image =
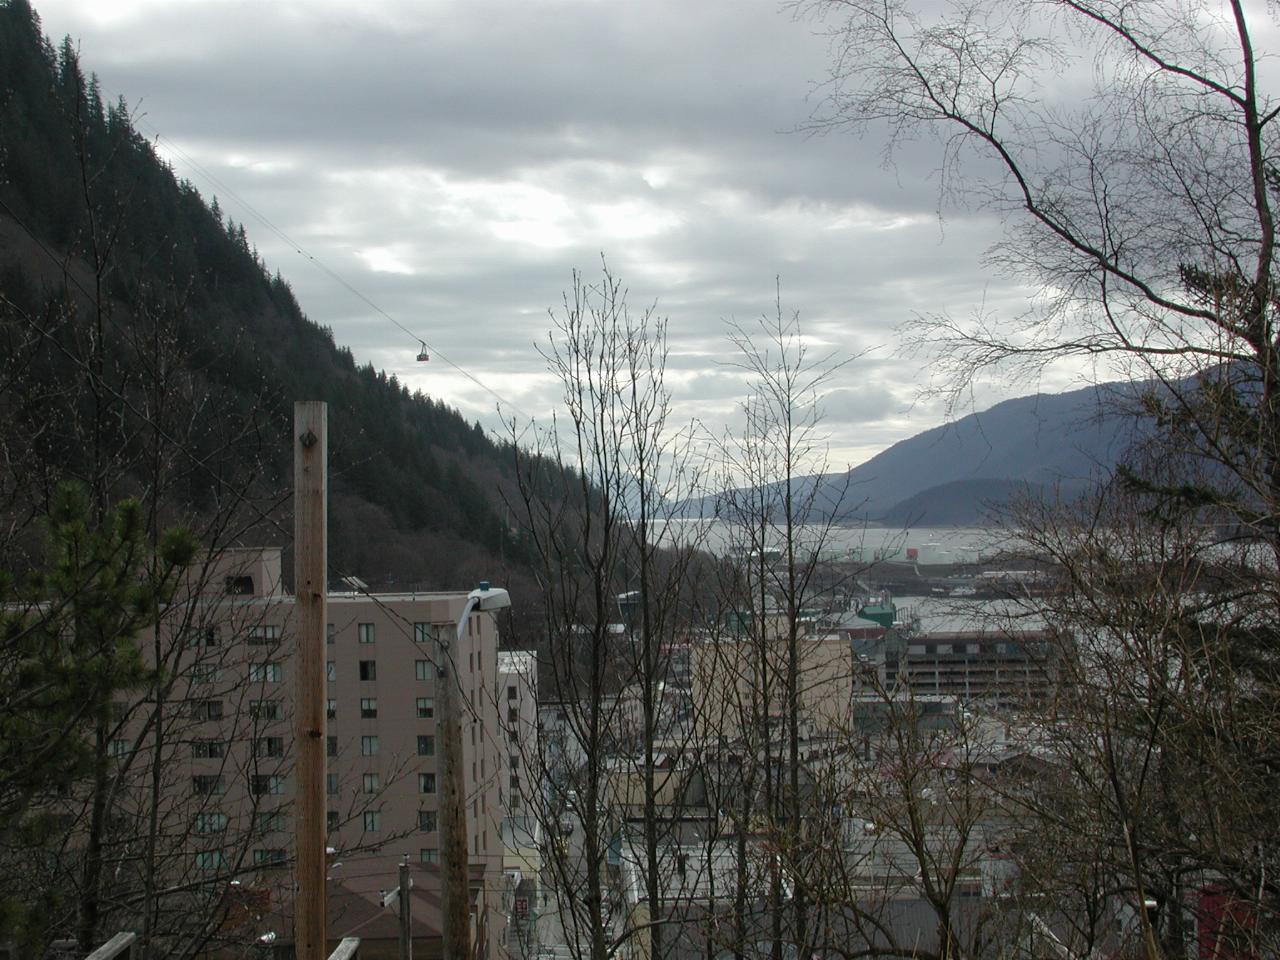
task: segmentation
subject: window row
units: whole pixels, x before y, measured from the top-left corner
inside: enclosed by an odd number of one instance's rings
[[[438,828],[438,819],[437,812],[433,810],[419,810],[417,823],[419,832],[436,832]],[[381,810],[369,810],[362,813],[362,829],[366,832],[376,832],[382,829]],[[328,831],[337,831],[341,825],[340,813],[336,810],[327,810],[326,825]]]
[[[219,699],[197,699],[188,701],[188,709],[191,719],[199,721],[211,721],[222,720],[226,715],[223,701]],[[249,700],[249,714],[251,718],[268,721],[281,720],[284,714],[281,701],[271,699]],[[415,712],[418,719],[434,719],[434,697],[417,697],[415,701]],[[379,716],[377,698],[360,698],[360,719],[375,719]],[[337,719],[337,702],[335,698],[326,698],[326,719]],[[123,754],[128,752],[128,742],[117,747]],[[262,676],[256,677],[250,679],[262,680]]]
[[[434,719],[434,697],[417,697],[415,701],[415,711],[417,719]],[[378,715],[378,705],[377,698],[360,698],[360,719],[376,719]],[[329,721],[337,718],[337,698],[326,698],[326,716]],[[268,719],[279,719],[276,715]]]
[[[222,720],[225,715],[223,700],[218,699],[201,699],[188,701],[189,716],[194,720],[201,721]],[[279,720],[283,717],[282,703],[276,700],[249,700],[249,714],[251,718],[263,720]]]
[[[229,817],[225,812],[215,811],[202,811],[196,815],[193,824],[194,832],[199,835],[209,835],[223,833],[229,825]],[[253,830],[258,833],[282,832],[287,829],[287,813],[282,810],[260,810],[253,813]]]
[[[204,796],[226,794],[226,780],[223,775],[207,774],[198,774],[191,777],[191,787],[193,795]],[[272,774],[250,776],[250,792],[255,795],[280,795],[284,793],[285,776]]]
[[[257,848],[252,851],[252,862],[255,866],[264,867],[283,867],[287,862],[287,851],[283,848]],[[224,851],[214,850],[195,853],[195,865],[198,870],[206,872],[220,871],[228,868],[228,861]]]
[[[282,638],[282,628],[278,625],[259,624],[250,627],[245,635],[246,644],[258,646],[278,644]],[[222,629],[218,624],[192,630],[188,643],[190,647],[217,647],[221,645]],[[413,637],[416,644],[434,643],[438,629],[444,629],[434,624],[415,622],[413,626]],[[357,643],[364,645],[373,644],[377,637],[376,623],[359,621],[356,625]],[[326,626],[326,643],[332,645],[336,642],[337,626],[329,622]]]
[[[281,627],[277,625],[265,625],[259,624],[249,628],[245,638],[246,644],[257,646],[278,644],[282,637]],[[189,647],[221,647],[222,629],[220,625],[209,625],[192,631],[187,642]]]
[[[361,789],[364,794],[374,794],[380,791],[382,787],[380,774],[372,772],[362,773]],[[418,773],[418,792],[422,794],[435,794],[437,787],[436,772]],[[339,791],[339,778],[337,773],[326,773],[326,793],[331,796],[337,795]]]
[[[270,661],[250,663],[248,670],[248,682],[267,683],[280,683],[283,679],[283,670],[280,662]],[[218,683],[222,678],[222,664],[210,662],[192,663],[188,675],[190,683],[194,685]]]
[[[427,681],[436,679],[439,674],[431,660],[414,660],[415,679],[419,681]],[[377,660],[358,660],[357,665],[359,679],[363,682],[377,681]],[[330,682],[336,681],[338,672],[337,661],[330,660],[326,662],[326,680]]]

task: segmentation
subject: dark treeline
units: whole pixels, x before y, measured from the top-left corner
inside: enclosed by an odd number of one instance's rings
[[[181,376],[202,399],[195,428],[183,437],[191,465],[182,486],[167,491],[187,508],[218,508],[217,474],[231,468],[251,471],[260,491],[278,491],[277,506],[243,531],[242,540],[287,545],[291,404],[296,399],[323,399],[330,405],[331,569],[334,575],[356,574],[375,586],[464,587],[479,576],[516,577],[525,551],[506,519],[502,493],[511,474],[510,453],[451,408],[354,359],[350,351],[335,344],[331,331],[307,320],[283,277],[269,269],[238,225],[186,181],[179,181],[132,124],[126,102],[105,103],[96,78],[83,72],[73,41],[51,44],[27,0],[0,0],[0,297],[5,344],[12,359],[5,413],[11,467],[21,453],[21,476],[10,477],[7,510],[34,513],[44,508],[62,478],[89,480],[83,435],[85,393],[65,386],[95,374],[108,387],[88,393],[120,408],[117,434],[99,438],[120,464],[143,456],[123,422],[135,408],[129,399],[155,381],[147,359],[160,340],[178,360]],[[241,431],[232,448],[244,463],[211,463],[229,449],[224,424]],[[134,494],[127,469],[117,472],[113,495]]]

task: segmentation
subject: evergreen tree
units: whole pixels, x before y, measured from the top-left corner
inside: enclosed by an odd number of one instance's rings
[[[5,844],[33,842],[28,814],[39,809],[38,802],[87,780],[96,784],[109,761],[107,742],[113,721],[112,703],[117,694],[144,686],[156,679],[142,659],[136,638],[156,624],[184,569],[195,556],[196,541],[179,527],[164,533],[154,553],[149,545],[144,512],[139,502],[130,499],[117,504],[99,525],[84,488],[66,483],[58,488],[46,522],[47,542],[44,565],[19,583],[10,578],[2,585],[0,623],[0,832]],[[39,899],[23,884],[0,903],[0,938],[17,933],[21,938],[29,919],[25,907]],[[80,917],[81,925],[94,926],[93,917]]]

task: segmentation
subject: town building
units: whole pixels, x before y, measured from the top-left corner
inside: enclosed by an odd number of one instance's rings
[[[1041,701],[1048,695],[1053,671],[1053,635],[1043,620],[1014,602],[923,598],[914,600],[909,608],[896,608],[894,624],[881,636],[853,642],[859,665],[855,690],[859,698],[891,696],[938,697],[983,702],[998,709],[1011,710]]]
[[[166,749],[166,789],[171,800],[162,815],[175,825],[172,870],[204,879],[205,890],[224,889],[211,881],[225,877],[229,897],[251,905],[227,914],[247,934],[276,949],[289,949],[294,825],[293,721],[296,692],[292,635],[294,598],[283,588],[279,549],[229,551],[199,578],[203,588],[178,599],[158,632],[181,636],[187,648],[171,694],[184,718]],[[416,900],[439,902],[439,799],[443,793],[440,753],[439,670],[444,642],[452,642],[467,600],[466,593],[373,594],[356,589],[327,597],[326,676],[326,783],[330,886],[334,893],[376,902],[376,891],[396,886],[399,863],[407,857],[414,865]],[[467,846],[471,870],[473,937],[477,957],[502,957],[506,934],[503,825],[508,809],[501,786],[511,755],[498,708],[508,695],[499,680],[498,636],[492,616],[474,613],[467,618],[453,657],[460,702]],[[110,752],[123,758],[150,749],[152,732],[124,722]],[[330,911],[329,935],[335,942],[371,919],[366,908]],[[423,923],[414,926],[422,957],[439,954],[438,934]]]
[[[533,651],[498,651],[498,695],[505,763],[498,793],[503,807],[501,835],[503,847],[503,871],[507,884],[507,903],[509,919],[504,947],[510,957],[535,957],[538,950],[538,924],[542,895],[541,888],[543,829],[539,815],[541,808],[538,795],[541,762],[538,737],[537,663]]]

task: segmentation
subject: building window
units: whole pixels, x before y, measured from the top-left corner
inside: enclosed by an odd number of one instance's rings
[[[286,854],[284,849],[280,848],[261,848],[253,850],[253,862],[255,866],[283,866],[286,861]]]
[[[515,771],[519,769],[519,765],[520,759],[519,755],[513,754],[509,756],[509,768],[511,771]]]
[[[196,739],[191,742],[191,754],[193,758],[222,758],[225,754],[225,741],[210,739]]]
[[[228,817],[225,813],[217,812],[201,812],[196,815],[194,823],[194,833],[201,835],[215,834],[223,832],[228,827]]]
[[[335,643],[336,633],[336,628],[334,623],[326,623],[326,645],[332,645]]]
[[[360,714],[362,719],[373,719],[377,718],[377,702],[376,698],[362,698],[360,701]]]
[[[430,661],[424,660],[415,660],[415,678],[419,681],[426,681],[432,679],[431,668]]]
[[[192,794],[197,795],[222,795],[225,791],[225,783],[223,777],[219,775],[200,775],[192,775]]]
[[[437,848],[422,848],[420,851],[420,862],[425,863],[430,863],[434,864],[439,862],[439,853]]]
[[[123,757],[128,755],[132,746],[132,742],[127,739],[112,739],[108,745],[108,755],[115,758]]]
[[[432,642],[436,639],[432,624],[421,622],[414,622],[414,641],[418,644],[424,644]]]
[[[340,824],[338,811],[334,810],[328,810],[326,816],[326,829],[331,832],[339,829]]]
[[[284,753],[284,741],[282,737],[270,736],[255,738],[254,743],[254,757],[282,757]]]
[[[266,795],[281,795],[284,791],[284,780],[283,776],[271,774],[267,775],[258,774],[250,777],[250,790],[253,795],[261,796]]]
[[[251,664],[249,668],[249,682],[282,682],[282,667],[280,663],[271,661]]]
[[[193,720],[220,720],[223,716],[223,704],[221,700],[198,700],[192,702],[191,706]]]
[[[361,755],[366,756],[374,756],[378,754],[379,748],[378,736],[361,736]]]
[[[220,669],[219,664],[210,662],[198,662],[192,664],[189,676],[191,684],[213,683],[220,679]]]
[[[518,722],[519,718],[519,712],[517,707],[509,707],[508,712],[508,722],[513,724]]]
[[[280,627],[275,625],[260,625],[251,628],[246,641],[251,645],[271,645],[277,643],[280,639],[281,634]]]
[[[376,810],[363,812],[363,828],[365,832],[378,832],[381,828],[381,812]]]
[[[362,780],[363,792],[369,794],[376,793],[380,788],[380,776],[376,773],[365,773]]]
[[[336,681],[336,662],[331,660],[326,662],[326,682],[332,682]]]
[[[287,825],[284,810],[271,810],[269,811],[257,811],[254,816],[255,828],[260,833],[280,832],[285,830]]]
[[[419,788],[419,792],[423,794],[434,794],[436,791],[436,775],[433,771],[432,773],[419,773],[418,778]]]
[[[369,644],[374,642],[375,638],[375,625],[372,623],[358,623],[357,630],[358,642],[361,644]]]
[[[434,699],[429,697],[420,697],[416,699],[416,710],[418,719],[432,719],[434,716]]]
[[[194,628],[189,637],[188,646],[193,647],[203,646],[210,647],[217,647],[220,643],[220,629],[216,625],[203,628]]]
[[[327,719],[332,720],[336,718],[336,699],[326,699],[326,713]]]
[[[362,681],[376,681],[376,661],[370,660],[361,660],[359,663],[359,679]]]
[[[418,810],[418,829],[423,832],[435,832],[438,828],[437,811],[431,810]]]
[[[435,756],[435,741],[434,736],[428,735],[417,735],[417,754],[420,756]]]
[[[326,755],[331,758],[338,756],[338,737],[330,734],[326,739]]]
[[[272,700],[250,700],[250,715],[254,718],[264,720],[280,720],[280,705],[278,701]]]
[[[202,851],[195,854],[195,864],[197,869],[201,871],[210,872],[225,869],[227,865],[225,854],[220,851]]]
[[[326,773],[326,794],[332,796],[338,794],[338,790],[339,782],[337,773]]]
[[[252,576],[244,575],[231,575],[224,578],[224,590],[226,595],[237,596],[251,596],[254,592],[254,582]]]
[[[517,688],[513,685],[509,685],[507,688],[507,697],[508,701],[513,701],[517,700]]]
[[[514,774],[509,777],[509,788],[513,794],[518,793],[520,788],[520,780],[518,775]]]

